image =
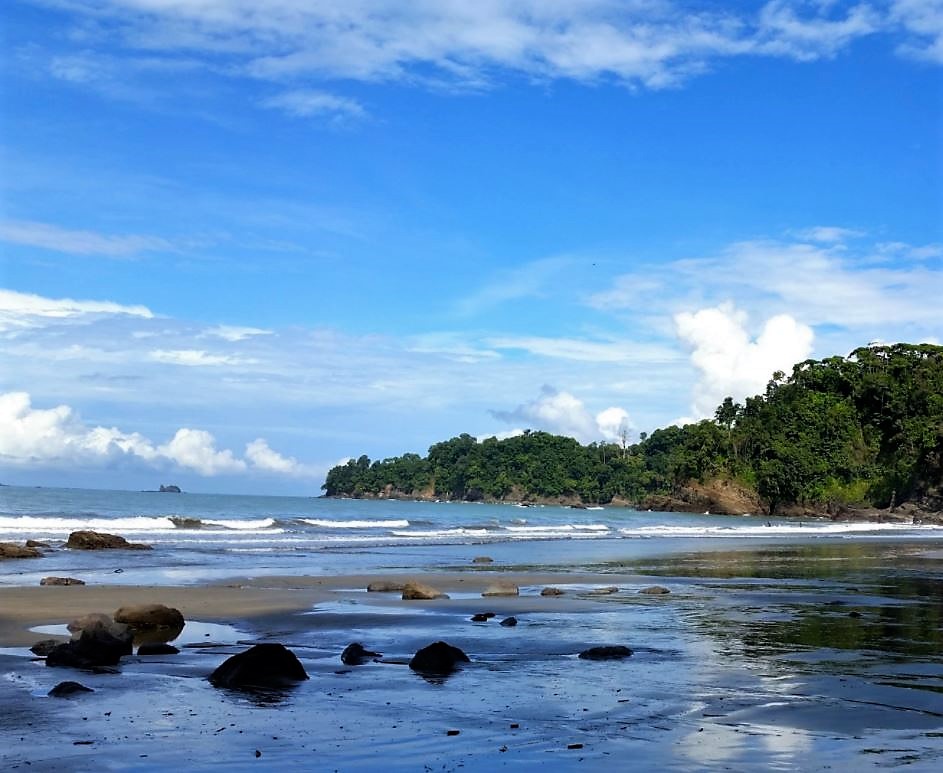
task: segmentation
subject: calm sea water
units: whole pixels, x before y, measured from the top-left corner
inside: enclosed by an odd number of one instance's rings
[[[826,520],[801,522],[752,516],[642,512],[624,508],[575,509],[566,507],[321,499],[315,498],[0,487],[0,542],[37,539],[59,548],[73,530],[86,529],[115,533],[154,546],[154,551],[81,554],[77,551],[52,551],[41,562],[9,561],[0,564],[0,584],[29,583],[60,568],[91,573],[97,581],[183,583],[230,576],[282,573],[307,574],[409,569],[467,563],[469,556],[484,552],[506,563],[517,565],[592,564],[661,553],[790,540],[900,538],[943,539],[943,528],[876,524],[836,524]]]

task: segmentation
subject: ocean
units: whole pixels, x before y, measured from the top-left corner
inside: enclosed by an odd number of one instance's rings
[[[59,547],[73,530],[88,529],[112,533],[155,547],[147,552],[112,551],[104,562],[100,554],[53,550],[34,571],[29,562],[0,563],[0,584],[30,584],[66,568],[98,583],[188,584],[235,576],[329,574],[445,568],[465,564],[473,556],[483,552],[505,564],[541,568],[557,566],[592,568],[653,555],[674,554],[690,550],[742,548],[768,543],[874,539],[943,539],[943,527],[868,523],[835,523],[825,519],[800,521],[756,516],[646,512],[618,507],[578,508],[454,502],[429,502],[91,490],[2,486],[0,490],[0,541],[20,542],[32,538]]]

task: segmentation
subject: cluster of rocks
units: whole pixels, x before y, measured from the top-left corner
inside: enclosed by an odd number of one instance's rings
[[[151,550],[152,546],[141,543],[131,543],[122,536],[87,530],[79,530],[71,533],[65,544],[66,548],[78,550],[105,550],[112,549],[135,550]],[[0,542],[0,560],[5,559],[38,558],[43,556],[43,551],[52,548],[48,543],[28,538],[22,545],[10,542]],[[49,584],[69,584],[67,583],[45,583]]]

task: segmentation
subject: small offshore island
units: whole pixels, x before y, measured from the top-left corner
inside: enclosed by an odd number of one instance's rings
[[[716,410],[714,419],[642,433],[638,443],[593,443],[585,447],[572,438],[531,431],[501,441],[493,437],[479,442],[468,433],[433,445],[424,458],[414,453],[373,462],[365,455],[331,469],[322,488],[329,497],[536,503],[581,506],[608,504],[663,511],[706,512],[735,515],[746,513],[809,517],[824,516],[839,520],[878,520],[943,524],[943,346],[902,344],[860,347],[847,356],[798,363],[790,376],[776,372],[764,393],[737,403],[728,397]]]

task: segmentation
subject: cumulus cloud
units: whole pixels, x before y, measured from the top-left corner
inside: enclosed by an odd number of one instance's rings
[[[789,373],[794,364],[808,358],[811,352],[814,335],[812,329],[785,314],[772,317],[765,322],[759,335],[752,340],[747,329],[747,315],[727,303],[718,307],[676,314],[675,321],[677,335],[691,350],[691,359],[700,376],[694,390],[692,410],[697,418],[710,417],[725,397],[730,396],[737,400],[762,392],[773,373],[778,370]]]
[[[61,405],[48,409],[34,408],[29,394],[25,392],[0,393],[0,463],[20,467],[43,466],[105,466],[122,462],[138,463],[157,468],[174,467],[195,472],[205,477],[246,472],[250,468],[261,472],[295,476],[307,475],[309,470],[294,459],[283,456],[269,447],[267,441],[260,438],[247,445],[245,459],[240,459],[230,450],[217,448],[215,436],[203,429],[179,428],[168,442],[158,445],[138,433],[126,433],[114,427],[88,426],[69,405]]]
[[[558,390],[549,385],[544,385],[538,397],[510,411],[491,410],[492,416],[502,421],[572,437],[583,443],[587,443],[604,439],[614,441],[619,439],[622,431],[630,426],[628,413],[622,408],[610,407],[594,416],[580,399],[568,392]]]

